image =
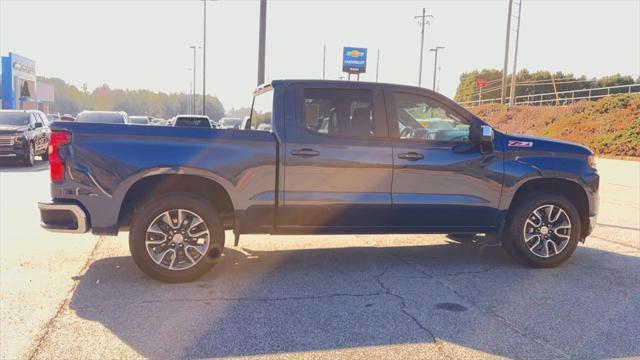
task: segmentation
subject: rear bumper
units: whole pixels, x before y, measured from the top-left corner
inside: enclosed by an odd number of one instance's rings
[[[88,231],[89,227],[86,213],[79,205],[68,203],[47,203],[39,202],[38,206],[41,216],[41,226],[46,229],[53,232],[76,233],[84,233]]]

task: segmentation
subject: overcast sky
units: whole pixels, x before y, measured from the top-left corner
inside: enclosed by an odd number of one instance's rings
[[[423,7],[434,17],[426,31],[425,50],[435,46],[446,46],[439,54],[439,91],[448,96],[453,97],[461,73],[475,69],[502,68],[508,0],[446,1],[285,1],[268,0],[266,80],[286,78],[321,78],[323,45],[327,48],[327,79],[336,79],[341,75],[341,53],[343,45],[369,48],[367,73],[361,76],[361,80],[375,81],[376,53],[380,49],[379,81],[417,85],[420,28],[414,16],[419,15]],[[113,88],[146,89],[169,92],[188,91],[191,78],[192,52],[189,45],[202,45],[203,1],[121,1],[72,0],[60,1],[0,0],[0,54],[5,55],[11,51],[35,60],[38,75],[59,77],[78,87],[86,82],[91,90],[105,82]],[[595,77],[616,73],[638,76],[640,72],[640,0],[600,1],[523,0],[522,20],[518,66],[533,70],[556,70]],[[256,83],[259,3],[255,1],[218,1],[208,3],[207,93],[219,96],[226,108],[250,105],[249,93]],[[425,51],[423,86],[432,87],[433,53]],[[197,59],[198,91],[202,91],[202,52]]]

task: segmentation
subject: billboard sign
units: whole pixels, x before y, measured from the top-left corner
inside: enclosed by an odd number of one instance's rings
[[[366,48],[344,47],[343,50],[343,71],[352,74],[366,73],[367,50]]]

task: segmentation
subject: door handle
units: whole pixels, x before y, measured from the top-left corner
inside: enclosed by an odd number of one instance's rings
[[[306,157],[314,157],[320,155],[320,153],[319,152],[312,149],[306,148],[302,148],[304,149],[296,149],[291,151],[291,155],[295,156]]]
[[[398,158],[400,159],[412,161],[415,161],[423,159],[424,157],[423,155],[415,152],[409,152],[407,153],[402,153],[398,154]]]

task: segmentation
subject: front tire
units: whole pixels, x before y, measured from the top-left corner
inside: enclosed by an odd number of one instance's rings
[[[525,200],[518,202],[509,218],[505,234],[502,240],[505,251],[516,259],[532,267],[539,268],[548,268],[560,265],[572,255],[576,248],[580,237],[581,225],[579,213],[571,201],[561,196],[547,193],[536,193],[527,196]]]
[[[224,230],[216,209],[210,204],[188,193],[173,193],[158,197],[143,206],[136,214],[131,225],[129,237],[130,250],[135,263],[142,271],[151,277],[160,281],[172,283],[191,281],[207,273],[216,263],[224,247]]]
[[[33,143],[29,143],[27,150],[25,154],[25,159],[24,157],[23,161],[26,166],[33,167],[35,164],[35,148]]]
[[[48,161],[49,157],[48,146],[43,153],[41,155],[42,160],[44,161]]]

